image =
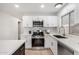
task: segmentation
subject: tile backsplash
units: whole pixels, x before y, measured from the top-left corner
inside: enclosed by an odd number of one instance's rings
[[[29,34],[29,32],[30,30],[32,34],[33,31],[40,30],[45,31],[49,31],[49,33],[54,34],[52,33],[57,33],[58,31],[57,32],[57,27],[25,27],[24,29],[23,27],[22,34]]]

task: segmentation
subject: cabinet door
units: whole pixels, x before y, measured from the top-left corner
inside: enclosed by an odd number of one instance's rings
[[[47,35],[45,35],[45,48],[50,48],[51,44],[51,41],[49,36]]]
[[[32,27],[32,16],[23,16],[23,27]]]
[[[48,25],[49,27],[53,27],[57,26],[57,16],[47,16],[48,21],[47,19]]]
[[[57,16],[45,16],[44,19],[44,27],[56,27],[57,25]]]
[[[31,35],[22,35],[21,40],[26,40],[25,44],[25,48],[31,48]]]
[[[44,16],[43,19],[44,23],[44,27],[49,27],[49,24],[47,16]]]
[[[45,48],[50,48],[55,56],[56,54],[57,56],[57,41],[50,36],[49,35],[45,35]]]
[[[43,21],[44,20],[44,16],[32,16],[33,21]]]
[[[50,47],[54,54],[55,55],[59,54],[56,52],[58,52],[57,49],[58,51],[57,46],[58,48],[57,44],[57,40],[56,40],[52,38],[50,39],[51,41],[51,46]]]
[[[27,35],[26,38],[25,48],[31,48],[31,35]]]

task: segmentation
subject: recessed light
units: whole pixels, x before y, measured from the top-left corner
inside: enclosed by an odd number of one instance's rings
[[[16,4],[14,6],[17,8],[21,7],[20,6]]]
[[[43,4],[39,7],[44,8],[46,6]]]
[[[56,5],[55,3],[55,8],[59,8],[62,7],[63,3],[57,3]]]

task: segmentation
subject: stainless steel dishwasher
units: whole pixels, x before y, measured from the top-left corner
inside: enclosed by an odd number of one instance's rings
[[[74,55],[74,50],[61,43],[59,41],[58,43],[58,55]]]

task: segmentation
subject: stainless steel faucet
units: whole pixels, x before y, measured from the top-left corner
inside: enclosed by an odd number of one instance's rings
[[[65,36],[65,29],[62,25],[60,28],[59,26],[59,32],[60,34],[62,30],[63,31],[62,35]]]

